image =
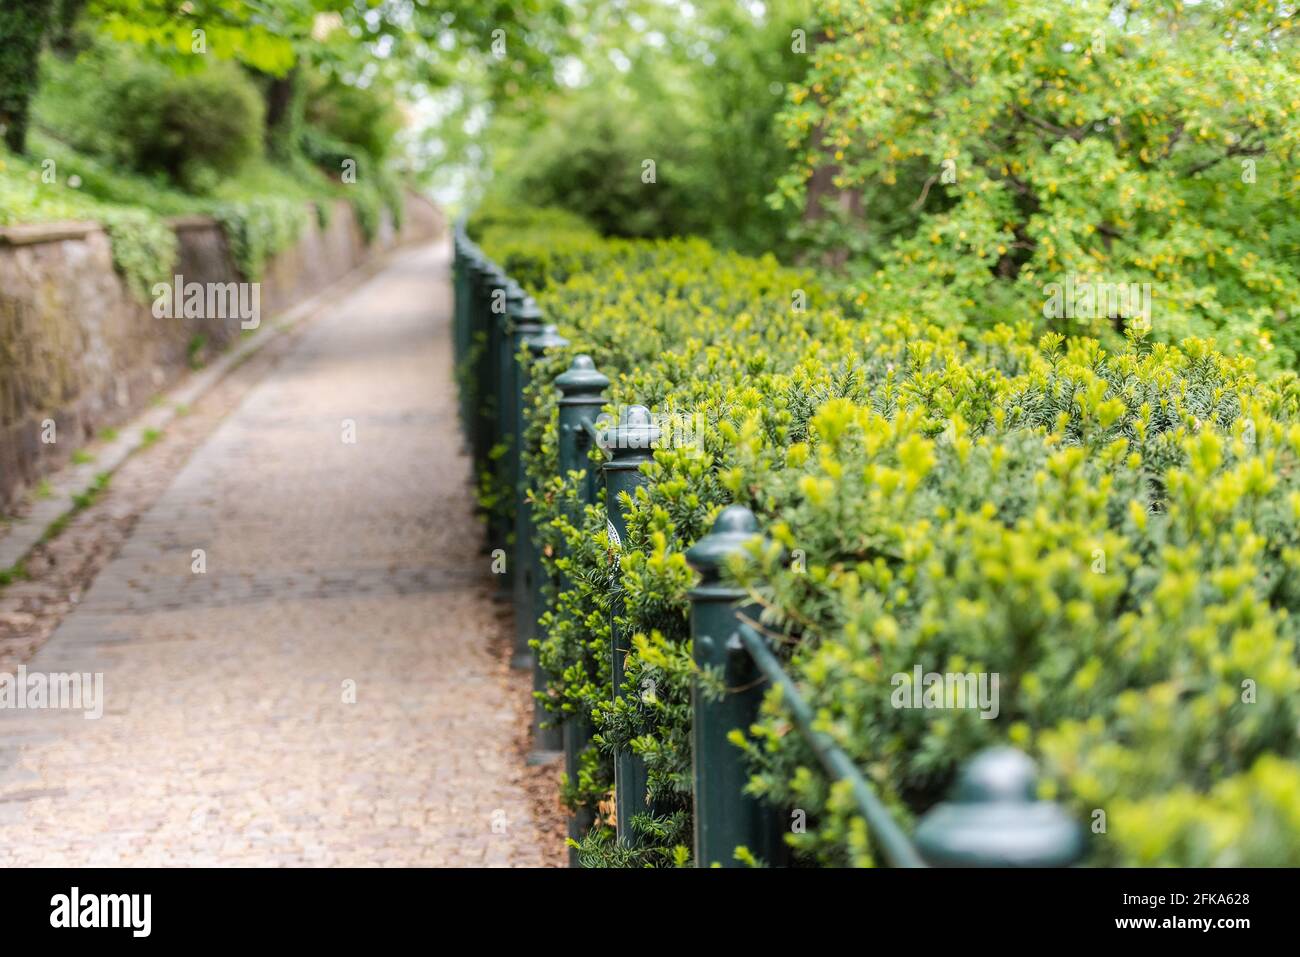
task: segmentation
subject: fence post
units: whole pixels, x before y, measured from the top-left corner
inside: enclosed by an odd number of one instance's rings
[[[530,668],[532,653],[529,643],[533,635],[535,612],[532,606],[533,585],[532,580],[531,533],[524,510],[526,479],[523,473],[524,390],[527,384],[527,360],[523,354],[523,342],[541,331],[541,312],[532,298],[525,295],[518,285],[513,283],[508,298],[510,326],[506,359],[509,445],[504,461],[504,470],[508,484],[514,542],[511,560],[513,567],[513,598],[515,629],[513,667]]]
[[[752,603],[741,605],[746,592],[722,582],[722,574],[730,557],[744,553],[746,546],[760,537],[755,515],[743,505],[730,505],[719,514],[709,534],[698,540],[686,553],[687,562],[700,573],[701,582],[689,592],[692,652],[697,671],[711,670],[720,674],[725,690],[720,699],[707,692],[698,677],[692,682],[692,757],[694,820],[694,858],[696,867],[742,866],[734,855],[736,847],[745,846],[755,857],[771,865],[781,865],[786,859],[780,819],[776,810],[743,791],[750,778],[742,751],[727,738],[735,728],[746,732],[757,718],[766,687],[736,634],[741,614],[757,618],[757,607]]]
[[[462,334],[466,300],[464,287],[468,266],[468,240],[463,233],[463,225],[457,221],[453,234],[453,253],[451,267],[453,298],[453,315],[452,319],[454,368],[458,370],[463,359],[462,344]]]
[[[488,374],[485,404],[489,410],[490,431],[488,445],[489,455],[485,465],[485,473],[492,477],[491,490],[500,495],[509,482],[504,476],[509,453],[502,454],[501,447],[509,443],[509,417],[510,413],[509,390],[509,301],[512,282],[500,267],[494,265],[488,286],[488,333],[489,349],[485,364]],[[489,537],[493,548],[501,548],[508,556],[511,527],[506,518],[503,502],[497,502],[489,513]],[[513,562],[507,559],[499,584],[505,594],[512,593],[514,572]]]
[[[464,417],[465,411],[463,369],[466,354],[465,339],[468,311],[468,286],[470,271],[471,242],[466,234],[463,219],[455,225],[453,244],[452,274],[454,302],[453,317],[453,359],[457,382],[462,430],[465,426]]]
[[[573,359],[568,369],[554,381],[562,396],[558,402],[558,454],[560,474],[566,477],[573,471],[585,472],[578,488],[578,498],[583,505],[594,504],[596,499],[595,470],[589,459],[590,439],[583,423],[594,423],[605,401],[604,392],[610,380],[598,371],[589,356],[579,355]],[[563,728],[566,773],[571,783],[577,783],[580,757],[590,742],[593,730],[589,714],[578,712],[566,718]],[[570,819],[569,838],[581,840],[595,821],[590,811],[584,810]],[[570,851],[570,865],[577,865],[576,851]],[[568,587],[569,581],[562,580],[562,587]]]
[[[467,445],[472,445],[474,405],[473,400],[473,383],[469,363],[473,342],[472,320],[474,304],[474,285],[477,280],[475,269],[481,254],[461,229],[456,236],[456,257],[454,269],[455,287],[455,304],[454,365],[458,387],[459,403],[458,411],[462,429]]]
[[[474,328],[478,348],[474,358],[475,404],[474,414],[477,422],[475,448],[476,482],[480,471],[490,467],[490,453],[496,439],[496,411],[494,407],[495,386],[496,326],[492,309],[495,291],[504,283],[504,278],[497,266],[485,257],[481,263],[478,272],[477,293],[475,297]]]
[[[487,258],[479,251],[470,259],[466,288],[466,328],[468,348],[465,359],[465,382],[467,387],[466,412],[470,435],[471,457],[475,473],[481,460],[483,441],[483,415],[481,394],[482,384],[481,356],[485,343],[481,317],[483,290],[486,282]]]
[[[646,484],[639,468],[653,459],[653,446],[661,434],[645,406],[632,406],[625,411],[618,424],[602,433],[601,443],[610,455],[603,467],[606,489],[605,503],[610,537],[615,547],[615,561],[627,532],[626,522],[619,504],[619,493],[634,494],[637,487]],[[637,844],[637,838],[631,825],[632,818],[650,810],[647,795],[648,772],[643,758],[625,748],[617,748],[614,755],[617,839],[624,844]],[[616,621],[623,611],[621,599],[615,599],[610,612],[612,698],[616,701],[623,699],[624,662],[631,649],[628,635],[622,633]]]
[[[521,465],[521,490],[518,513],[522,523],[516,527],[517,540],[525,543],[523,563],[518,567],[526,573],[531,592],[526,598],[529,613],[527,621],[531,628],[530,637],[542,641],[546,636],[539,620],[545,607],[544,584],[547,572],[535,536],[536,532],[531,505],[527,497],[528,479]],[[559,721],[553,721],[546,728],[547,712],[542,703],[534,698],[532,730],[534,746],[533,763],[540,763],[563,748],[563,731]],[[522,367],[521,396],[528,387],[533,366],[540,362],[546,352],[568,346],[568,340],[558,334],[555,325],[546,325],[523,340],[528,353],[528,363]],[[532,664],[534,693],[546,691],[546,677],[535,652]],[[521,421],[527,421],[526,413],[521,415]]]
[[[1086,851],[1083,830],[1058,804],[1037,799],[1037,772],[1032,759],[1012,747],[999,747],[980,752],[962,768],[949,800],[935,806],[923,817],[915,831],[914,843],[929,865],[949,867],[1063,867],[1079,862]]]

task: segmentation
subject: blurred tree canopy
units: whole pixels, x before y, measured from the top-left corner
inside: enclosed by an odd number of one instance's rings
[[[552,63],[577,41],[570,31],[570,7],[562,0],[519,0],[495,3],[478,0],[447,0],[435,6],[423,0],[55,0],[7,0],[0,11],[0,115],[11,150],[22,153],[27,106],[35,90],[39,52],[47,44],[65,53],[75,52],[77,31],[138,46],[150,58],[183,73],[205,69],[209,59],[235,61],[262,78],[269,128],[294,135],[301,117],[301,85],[309,69],[335,74],[352,86],[365,86],[380,75],[393,86],[419,94],[457,82],[489,58],[497,68],[483,72],[491,101],[526,100],[555,85]]]
[[[823,1],[812,69],[783,114],[784,133],[799,156],[783,179],[777,200],[797,207],[819,202],[819,230],[802,238],[816,249],[854,249],[861,298],[883,309],[976,328],[1001,321],[1044,320],[1044,286],[1067,279],[1148,284],[1152,299],[1151,332],[1164,340],[1211,334],[1228,350],[1248,349],[1292,364],[1300,350],[1300,192],[1295,160],[1300,134],[1300,60],[1292,6],[1258,0],[1111,2],[1107,0],[936,3],[925,0]],[[1134,315],[1050,317],[1046,325],[1062,333],[1114,334],[1131,326]],[[829,173],[830,190],[814,196],[817,177]]]
[[[583,41],[554,63],[556,83],[536,86],[529,101],[484,98],[493,120],[486,139],[492,150],[493,197],[561,206],[583,214],[607,234],[633,236],[706,235],[721,245],[756,251],[785,248],[791,215],[765,202],[776,180],[789,164],[789,154],[774,120],[790,85],[805,74],[809,58],[790,40],[795,30],[808,27],[811,5],[803,0],[772,0],[768,3],[724,2],[697,5],[651,0],[625,0],[615,3],[574,3]]]
[[[1044,287],[1072,278],[1149,287],[1157,338],[1213,335],[1225,349],[1247,349],[1293,365],[1299,353],[1300,178],[1294,163],[1300,128],[1300,62],[1292,6],[1271,0],[971,0],[957,5],[928,0],[399,0],[8,0],[0,10],[0,119],[9,148],[21,151],[42,45],[71,57],[87,41],[126,44],[180,73],[207,70],[213,59],[232,61],[250,76],[262,100],[260,127],[267,154],[287,163],[304,153],[324,169],[337,168],[340,156],[421,171],[446,203],[544,203],[579,212],[608,235],[702,234],[722,246],[815,259],[854,277],[860,300],[890,311],[971,327],[1026,319],[1063,333],[1122,334],[1132,327],[1132,311],[1044,317]]]

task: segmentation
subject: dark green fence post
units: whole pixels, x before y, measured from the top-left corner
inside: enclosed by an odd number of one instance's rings
[[[454,365],[458,387],[459,404],[458,409],[462,429],[468,445],[472,443],[473,384],[469,364],[473,342],[472,334],[473,285],[476,281],[475,264],[480,254],[465,233],[462,224],[456,235],[453,271],[455,303],[454,316]]]
[[[774,809],[743,791],[750,778],[742,751],[727,738],[734,729],[745,731],[755,722],[766,687],[736,634],[741,615],[757,618],[757,608],[752,603],[741,605],[746,592],[722,582],[722,574],[730,557],[741,553],[760,536],[756,519],[747,507],[732,504],[720,513],[710,531],[685,553],[688,563],[701,574],[700,583],[690,591],[690,625],[693,659],[699,671],[710,670],[720,674],[725,690],[719,699],[706,691],[697,677],[692,686],[692,754],[694,822],[694,856],[696,867],[742,866],[735,856],[736,847],[746,847],[755,857],[771,865],[782,865],[786,857],[779,816]]]
[[[1085,851],[1084,830],[1057,804],[1037,799],[1037,774],[1033,761],[1015,748],[1001,747],[981,752],[962,768],[950,799],[932,808],[922,819],[915,831],[914,841],[925,861],[933,866],[956,867],[1065,867],[1080,861]]]
[[[523,563],[518,567],[526,573],[531,592],[526,597],[530,637],[542,642],[546,636],[539,620],[545,605],[544,587],[547,575],[536,536],[531,504],[527,495],[530,483],[521,469],[523,476],[519,506],[521,524],[517,525],[517,539],[525,543]],[[563,731],[559,720],[548,720],[548,714],[543,704],[534,698],[532,730],[534,746],[533,763],[539,763],[550,759],[551,754],[563,750]],[[568,340],[558,334],[555,325],[547,325],[523,339],[528,355],[528,364],[522,367],[521,395],[527,388],[531,378],[531,370],[548,352],[568,346]],[[538,655],[534,653],[532,665],[534,693],[546,691],[546,676],[541,666]],[[522,437],[527,428],[527,410],[520,416],[525,426],[521,434],[521,455],[523,450]],[[516,602],[516,615],[520,605]]]
[[[463,233],[463,225],[458,222],[454,230],[451,269],[453,300],[452,330],[453,336],[453,359],[454,367],[458,373],[463,360],[462,343],[463,321],[465,313],[466,298],[465,293],[465,281],[468,265],[468,241]]]
[[[533,636],[535,611],[532,606],[533,592],[531,550],[531,530],[523,507],[526,493],[526,479],[523,473],[524,390],[527,384],[527,368],[523,345],[527,338],[541,332],[541,312],[534,301],[513,282],[508,300],[510,312],[510,326],[506,359],[508,412],[508,450],[504,460],[504,473],[509,489],[510,516],[514,535],[512,590],[515,626],[513,667],[531,668],[532,654],[529,642]]]
[[[490,453],[496,440],[496,411],[494,407],[495,386],[496,326],[495,317],[491,310],[494,301],[505,302],[494,295],[504,283],[504,277],[494,263],[485,258],[479,266],[473,323],[476,347],[473,377],[475,384],[475,418],[477,423],[474,456],[477,482],[478,473],[490,467]]]
[[[463,222],[458,222],[455,229],[453,243],[452,278],[454,302],[453,317],[453,343],[455,368],[459,374],[464,359],[464,342],[465,320],[467,313],[467,291],[471,243],[464,231]]]
[[[524,290],[514,279],[506,279],[506,311],[498,318],[501,326],[497,381],[498,391],[497,406],[500,411],[499,440],[503,446],[503,453],[497,464],[500,486],[507,496],[502,504],[501,515],[508,532],[513,532],[513,488],[517,447],[518,382],[516,357],[521,337],[515,331],[516,315],[526,297]]]
[[[489,458],[485,465],[485,472],[491,479],[491,490],[496,496],[504,495],[509,486],[506,471],[509,453],[502,450],[509,444],[509,420],[511,410],[509,372],[509,302],[512,282],[498,266],[489,279],[488,299],[489,353],[485,364],[488,372],[487,404],[490,422]],[[504,572],[498,581],[505,594],[512,592],[514,570],[510,555],[509,540],[512,529],[507,519],[508,508],[504,499],[495,502],[489,514],[489,539],[493,549],[502,549],[507,555]]]
[[[593,424],[605,402],[604,391],[609,386],[609,379],[598,371],[589,356],[579,355],[573,359],[568,370],[556,378],[556,385],[562,394],[558,404],[558,456],[561,475],[566,477],[573,471],[584,472],[578,491],[579,500],[583,505],[592,504],[596,501],[595,469],[589,459],[591,446],[590,437],[583,424]],[[575,784],[578,779],[579,758],[590,742],[593,732],[590,715],[580,712],[567,717],[563,726],[566,775]],[[590,811],[583,811],[570,821],[569,836],[578,841],[586,835],[595,820]],[[576,852],[570,851],[570,864],[577,864]],[[562,581],[562,586],[567,587],[568,582]]]
[[[619,501],[620,493],[634,494],[637,487],[646,484],[639,468],[653,459],[653,446],[661,434],[645,406],[632,406],[626,410],[618,424],[602,433],[601,443],[610,456],[603,466],[606,488],[605,502],[610,534],[616,557],[627,532],[626,522]],[[647,795],[647,771],[644,759],[625,748],[618,748],[614,754],[617,834],[620,843],[637,844],[637,837],[631,824],[632,818],[650,810]],[[611,626],[612,697],[615,701],[623,699],[624,662],[630,650],[630,637],[620,630],[616,620],[622,613],[622,601],[616,599],[610,612]]]
[[[469,260],[466,288],[467,297],[466,314],[468,350],[465,357],[466,413],[470,434],[471,457],[473,466],[477,471],[484,443],[483,436],[483,420],[481,396],[481,355],[485,347],[484,330],[481,319],[483,290],[486,282],[487,266],[486,258],[480,251]]]

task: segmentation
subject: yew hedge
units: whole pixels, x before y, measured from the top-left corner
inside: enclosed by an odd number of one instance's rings
[[[557,714],[590,713],[599,734],[567,799],[608,810],[608,749],[627,746],[644,755],[659,816],[640,822],[648,838],[639,849],[617,847],[603,821],[581,845],[584,864],[669,865],[688,861],[690,799],[688,590],[695,579],[683,556],[725,504],[742,503],[758,514],[769,541],[732,574],[754,594],[822,728],[851,754],[902,819],[913,818],[941,797],[961,761],[994,742],[1014,743],[1040,761],[1045,789],[1090,824],[1092,864],[1268,865],[1300,863],[1300,674],[1295,640],[1300,578],[1300,382],[1292,372],[1264,381],[1247,358],[1221,355],[1202,339],[1162,345],[1133,334],[1121,350],[999,323],[977,331],[937,326],[898,310],[882,316],[841,296],[812,273],[717,250],[700,240],[604,241],[571,220],[489,216],[472,225],[485,251],[528,287],[571,344],[534,369],[525,446],[537,518],[552,567],[567,572],[573,587],[551,593],[539,656],[551,679],[545,702]],[[616,575],[603,511],[589,507],[580,523],[564,517],[576,483],[557,474],[554,377],[581,352],[611,378],[610,403],[699,416],[697,442],[658,449],[635,499],[619,503],[629,518]],[[808,863],[869,865],[875,860],[866,828],[845,791],[829,781],[772,692],[760,723],[735,737],[753,760],[752,788],[779,806],[806,811],[808,828],[787,838]],[[892,674],[925,671],[992,671],[1002,676],[999,715],[892,708]],[[609,693],[609,600],[617,587],[635,648],[626,665],[627,694],[616,704]]]

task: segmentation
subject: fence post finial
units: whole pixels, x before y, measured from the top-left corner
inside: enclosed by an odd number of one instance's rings
[[[935,866],[1016,867],[1060,867],[1079,862],[1085,850],[1082,828],[1058,804],[1037,799],[1037,773],[1033,761],[1023,753],[1007,746],[981,751],[961,769],[950,799],[929,810],[915,831],[915,843],[927,862]]]

